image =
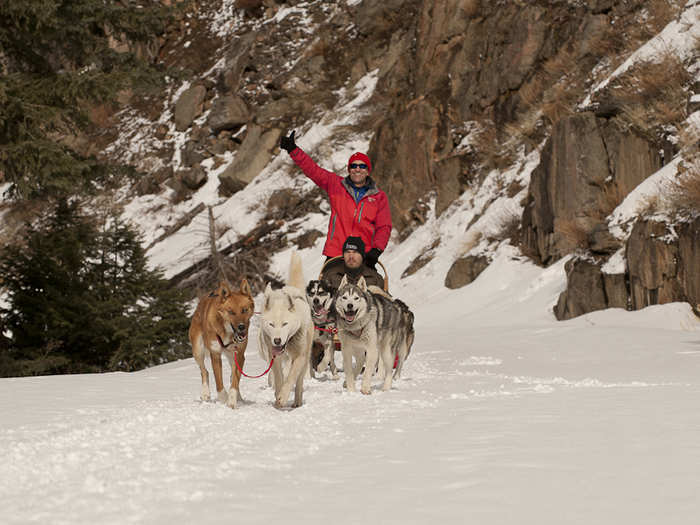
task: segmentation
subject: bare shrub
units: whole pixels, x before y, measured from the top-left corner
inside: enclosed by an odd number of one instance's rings
[[[687,87],[693,79],[677,55],[670,51],[664,51],[659,62],[647,61],[641,62],[633,67],[624,75],[616,80],[611,89],[611,93],[622,109],[621,120],[652,136],[659,127],[667,125],[678,125],[687,117]]]
[[[600,69],[599,74],[605,76],[628,58],[630,54],[644,43],[657,34],[674,18],[679,14],[686,0],[647,0],[644,4],[644,17],[640,17],[626,21],[622,19],[612,19],[616,23],[611,24],[590,42],[589,49],[595,56],[604,57],[609,61],[606,68]]]
[[[487,169],[501,169],[509,166],[515,161],[515,155],[511,148],[504,141],[500,139],[498,131],[495,125],[491,122],[482,122],[479,130],[474,133],[471,142],[477,157],[484,165]]]
[[[700,153],[700,128],[693,125],[681,127],[678,132],[678,145],[680,149],[686,157],[690,156],[694,156]]]
[[[643,196],[640,200],[640,206],[638,211],[639,215],[643,217],[648,216],[652,216],[658,213],[661,209],[661,199],[659,193],[654,193]]]
[[[600,211],[600,217],[601,219],[606,217],[620,205],[626,196],[626,193],[617,183],[613,182],[604,187],[600,194],[598,210]]]
[[[305,54],[308,57],[322,56],[324,57],[331,51],[332,43],[327,39],[319,38],[312,43],[312,44],[308,49]]]
[[[464,242],[461,247],[460,252],[460,256],[466,255],[468,253],[475,247],[480,243],[483,236],[483,233],[479,231],[471,231],[466,233],[467,234]]]
[[[700,212],[700,159],[696,158],[687,165],[684,165],[677,179],[673,181],[668,191],[669,204],[674,210],[683,211]]]
[[[236,0],[234,7],[248,11],[253,11],[259,9],[263,6],[263,0]]]
[[[521,218],[520,214],[513,212],[515,213],[510,213],[502,217],[498,225],[498,232],[487,237],[488,242],[497,242],[509,239],[511,244],[517,246],[520,242],[521,222]]]
[[[578,249],[586,249],[588,246],[588,231],[580,222],[573,219],[561,219],[555,221],[554,231],[555,235],[558,235],[564,245],[565,251],[568,252]]]
[[[646,7],[648,14],[646,25],[652,35],[658,34],[665,26],[678,16],[687,0],[647,0]]]
[[[559,79],[579,69],[578,58],[576,54],[571,49],[562,49],[555,55],[544,63],[543,68],[545,72],[549,74],[552,79]]]
[[[464,14],[465,17],[469,18],[474,17],[478,13],[480,6],[480,0],[462,0],[460,8]]]
[[[541,100],[545,90],[546,80],[546,75],[541,72],[537,72],[532,78],[521,86],[518,92],[520,99],[526,107],[530,107],[538,105]]]
[[[562,80],[552,87],[545,95],[545,99],[542,105],[542,112],[553,124],[562,119],[575,113],[575,107],[579,97],[580,91],[575,84],[573,85],[567,83],[566,80]]]
[[[623,54],[628,45],[625,31],[620,31],[617,26],[609,25],[606,30],[593,38],[589,45],[589,49],[594,55],[602,57],[609,57],[613,59],[618,55]],[[622,57],[615,59],[621,62]]]

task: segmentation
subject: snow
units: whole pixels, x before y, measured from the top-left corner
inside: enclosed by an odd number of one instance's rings
[[[305,382],[304,407],[280,412],[272,407],[273,394],[265,379],[243,379],[241,389],[245,402],[235,411],[219,403],[201,403],[199,371],[192,358],[133,373],[0,379],[0,500],[4,523],[105,524],[144,523],[266,523],[284,518],[285,523],[421,523],[438,518],[442,523],[501,523],[692,524],[698,512],[700,445],[700,324],[686,303],[656,306],[637,312],[607,309],[564,322],[555,321],[550,311],[565,283],[564,260],[545,270],[523,260],[512,246],[499,246],[492,264],[469,286],[453,291],[443,287],[444,273],[425,268],[403,281],[393,271],[404,263],[388,257],[393,293],[410,304],[416,316],[416,341],[401,378],[389,392],[381,392],[376,380],[373,395],[350,394],[328,376]],[[260,373],[267,365],[258,358],[254,323],[246,366],[249,375]],[[321,246],[302,252],[307,279],[319,271]],[[419,230],[394,253],[417,248],[423,240]],[[277,257],[280,268],[288,262],[288,251]]]

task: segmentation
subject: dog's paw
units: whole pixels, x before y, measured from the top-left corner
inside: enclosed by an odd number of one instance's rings
[[[208,389],[203,388],[200,393],[200,400],[204,402],[208,402],[211,401],[211,397],[210,392]]]
[[[223,390],[219,391],[217,395],[217,398],[220,403],[227,403],[228,401],[228,394],[224,388]]]
[[[365,395],[371,395],[371,387],[367,387],[363,386],[361,389],[361,393]]]
[[[239,397],[237,391],[233,390],[231,390],[227,399],[226,404],[229,407],[236,410]]]

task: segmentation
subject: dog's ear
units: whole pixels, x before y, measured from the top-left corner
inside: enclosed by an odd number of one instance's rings
[[[289,306],[288,308],[290,312],[293,312],[295,308],[295,306],[292,298],[289,294],[285,294],[289,302]]]
[[[225,282],[222,282],[220,290],[221,290],[221,294],[222,298],[226,298],[232,294],[231,290],[230,285],[227,281],[223,281]]]
[[[270,285],[269,281],[264,291],[264,295],[265,301],[264,306],[264,310],[269,310],[270,296],[272,292],[271,283]]]
[[[364,292],[368,291],[367,290],[367,285],[365,280],[363,276],[361,276],[358,281],[357,286]]]
[[[252,297],[252,294],[251,289],[247,280],[247,279],[243,278],[241,282],[240,289],[240,293],[249,297]]]
[[[328,280],[324,278],[324,279],[321,280],[321,284],[323,288],[327,289],[332,294],[334,294],[336,290]]]
[[[348,284],[348,282],[347,275],[343,275],[343,277],[340,283],[339,288],[339,289],[344,287],[344,286]]]

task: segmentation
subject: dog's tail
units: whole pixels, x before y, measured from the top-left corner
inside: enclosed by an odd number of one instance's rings
[[[292,253],[290,263],[289,272],[289,276],[287,284],[291,286],[295,287],[303,291],[306,285],[304,278],[301,258],[296,251]]]

